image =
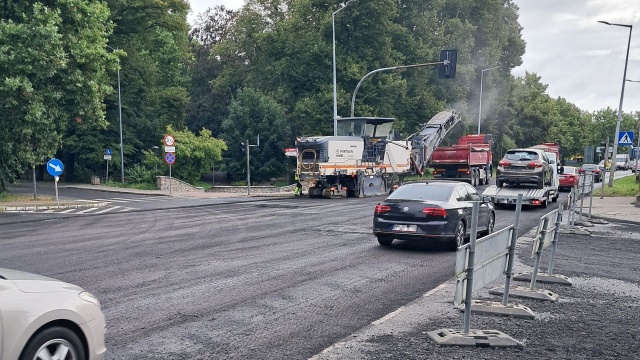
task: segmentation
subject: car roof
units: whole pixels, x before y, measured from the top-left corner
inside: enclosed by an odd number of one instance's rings
[[[402,185],[405,186],[421,186],[436,185],[446,187],[454,187],[465,183],[462,183],[464,182],[445,180],[430,180],[426,181],[422,181],[408,182]]]

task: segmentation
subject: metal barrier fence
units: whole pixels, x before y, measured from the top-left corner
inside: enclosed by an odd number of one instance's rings
[[[540,300],[558,301],[559,296],[547,290],[535,290],[536,282],[550,282],[567,285],[571,285],[571,280],[565,276],[552,274],[562,218],[562,211],[554,210],[542,216],[535,231],[532,247],[531,258],[536,258],[533,273],[513,276],[514,280],[530,281],[530,287],[511,286],[516,244],[523,196],[518,194],[514,225],[476,240],[479,204],[474,202],[471,225],[471,235],[469,243],[458,248],[456,255],[456,265],[455,270],[456,282],[454,298],[454,305],[464,311],[462,330],[448,329],[441,329],[429,332],[429,337],[441,345],[462,346],[507,347],[523,347],[522,343],[497,330],[470,330],[471,313],[498,314],[531,319],[536,317],[527,306],[508,304],[509,295]],[[502,295],[502,303],[485,301],[475,301],[471,298],[475,292],[498,279],[505,274],[504,286],[490,289],[489,294]],[[546,274],[538,274],[543,250],[551,245],[550,263]]]

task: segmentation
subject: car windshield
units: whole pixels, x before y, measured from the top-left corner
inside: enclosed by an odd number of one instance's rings
[[[449,200],[453,188],[448,186],[439,186],[435,184],[430,184],[428,185],[409,185],[401,186],[390,195],[387,199],[414,200],[427,200],[445,202]]]
[[[589,170],[598,168],[597,167],[597,165],[593,164],[584,164],[583,166],[582,164],[582,169]]]
[[[575,174],[576,170],[576,168],[574,167],[565,166],[564,169],[563,174]]]
[[[515,161],[527,161],[538,160],[539,156],[536,152],[532,151],[508,151],[505,156],[505,159]]]

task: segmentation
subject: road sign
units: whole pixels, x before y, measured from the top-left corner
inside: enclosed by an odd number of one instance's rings
[[[618,145],[632,145],[633,143],[634,134],[633,131],[620,131],[618,135]]]
[[[104,155],[104,160],[110,161],[111,159],[112,161],[112,155]]]
[[[106,148],[105,153],[105,155],[110,155],[108,156],[112,155],[112,152],[110,148]]]
[[[175,153],[176,149],[175,151],[175,146],[165,146],[164,149],[165,153]]]
[[[176,158],[174,153],[166,153],[164,158],[166,163],[170,165],[174,163],[175,163]]]
[[[175,138],[172,136],[174,135],[167,134],[164,138],[164,144],[167,146],[174,146],[175,144]]]
[[[56,177],[54,176],[58,176],[63,173],[64,167],[63,163],[59,160],[54,158],[47,163],[47,170],[50,175]]]
[[[285,148],[285,155],[288,156],[292,157],[296,157],[298,153],[296,148]]]

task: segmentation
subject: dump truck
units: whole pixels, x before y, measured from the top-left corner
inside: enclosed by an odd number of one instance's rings
[[[393,189],[401,184],[406,175],[423,173],[433,152],[450,129],[460,121],[460,115],[455,111],[442,111],[434,116],[425,124],[420,124],[420,130],[404,139],[397,136],[393,129],[394,118],[368,117],[337,118],[336,136],[322,136],[298,137],[296,141],[297,166],[296,171],[300,180],[310,197],[340,198],[349,196],[358,197],[389,194]]]
[[[458,180],[468,182],[473,186],[489,184],[491,178],[492,168],[492,134],[480,134],[478,135],[468,135],[460,137],[455,145],[448,146],[444,146],[436,148],[432,155],[430,164],[433,169],[433,175],[434,179]]]

